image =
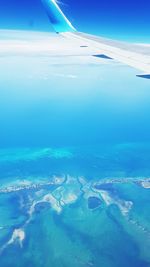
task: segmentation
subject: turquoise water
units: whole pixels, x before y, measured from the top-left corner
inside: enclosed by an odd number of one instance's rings
[[[18,56],[14,55],[1,55],[0,70],[1,75],[0,80],[0,263],[2,267],[42,267],[71,267],[90,266],[101,267],[150,267],[150,261],[150,209],[149,205],[150,197],[150,128],[149,119],[150,107],[149,103],[150,95],[150,81],[136,77],[137,71],[111,60],[93,58],[86,61],[84,57],[52,57],[45,55]]]

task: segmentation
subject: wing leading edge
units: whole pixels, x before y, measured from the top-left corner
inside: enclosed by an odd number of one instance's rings
[[[137,76],[144,78],[150,79],[150,46],[144,46],[136,44],[131,44],[123,42],[115,41],[83,33],[77,32],[70,22],[66,17],[59,7],[55,0],[41,0],[44,6],[52,24],[56,32],[61,34],[66,38],[70,39],[77,43],[77,47],[79,44],[82,49],[89,47],[91,51],[97,51],[99,55],[104,55],[107,57],[112,58],[120,62],[130,66],[143,72],[142,74]],[[91,56],[93,56],[92,52]]]

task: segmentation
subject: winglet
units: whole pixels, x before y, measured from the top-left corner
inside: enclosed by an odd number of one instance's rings
[[[59,7],[55,0],[41,0],[51,22],[54,28],[54,29],[57,33],[66,32],[72,32],[76,31],[75,29],[70,22],[63,13]]]

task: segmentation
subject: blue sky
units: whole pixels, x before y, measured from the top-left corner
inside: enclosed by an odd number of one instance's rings
[[[91,33],[113,38],[130,40],[150,42],[150,1],[148,0],[138,1],[140,0],[119,0],[75,0],[63,0],[61,7],[65,13],[69,18],[73,24],[78,30]],[[52,31],[52,27],[50,25],[41,3],[40,0],[0,0],[0,28],[23,29],[37,30],[44,31]]]

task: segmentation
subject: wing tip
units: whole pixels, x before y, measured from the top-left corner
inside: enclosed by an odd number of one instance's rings
[[[146,79],[150,79],[150,74],[139,74],[141,75],[136,75],[137,77]]]

